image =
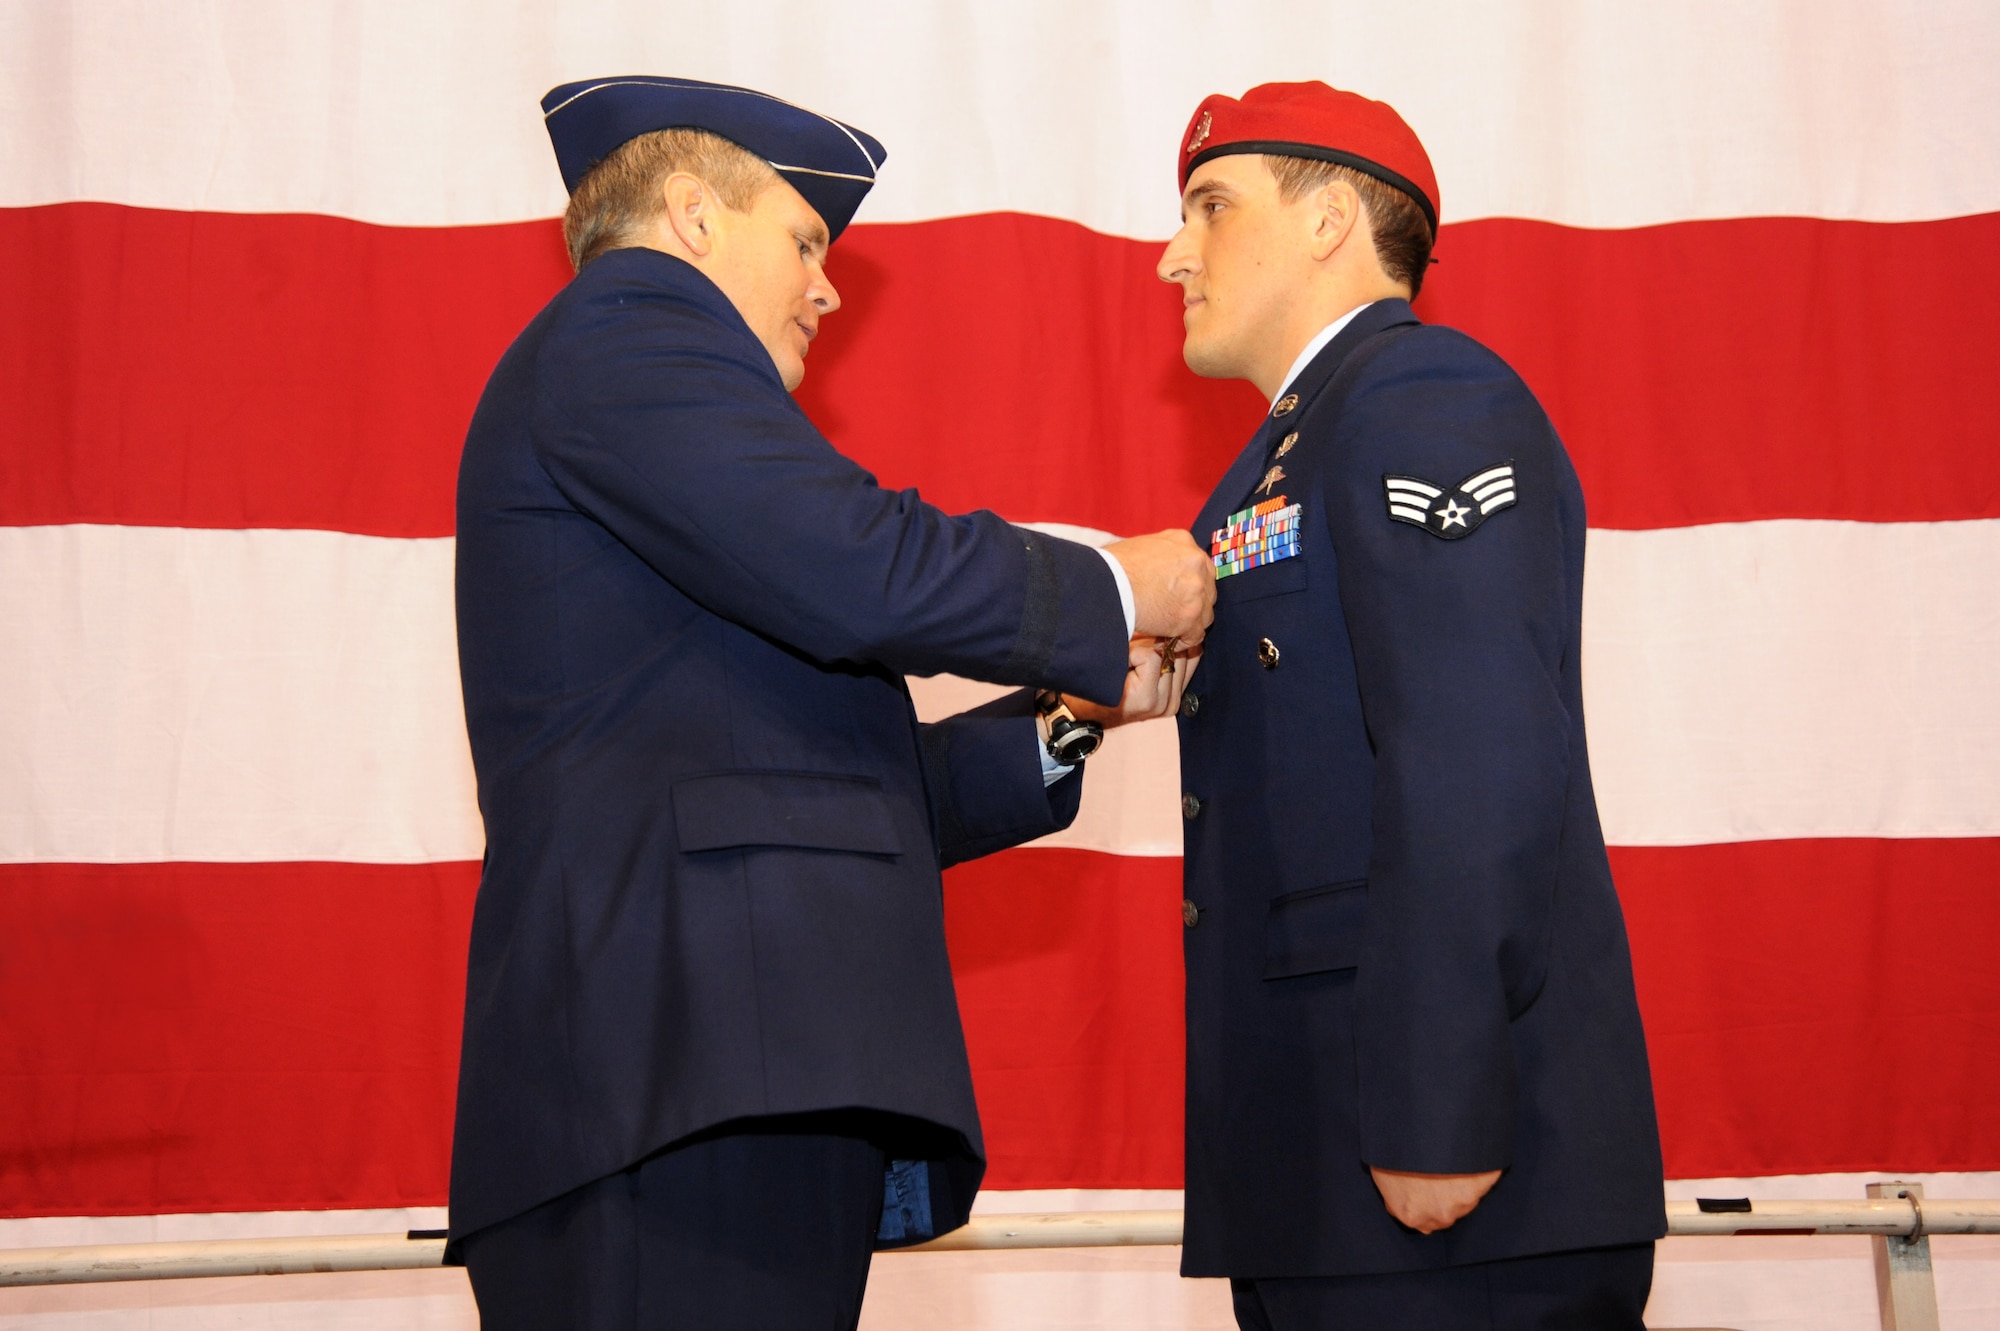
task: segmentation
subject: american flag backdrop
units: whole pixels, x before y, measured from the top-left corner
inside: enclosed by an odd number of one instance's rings
[[[845,301],[814,347],[800,401],[834,442],[890,484],[1089,540],[1186,524],[1261,417],[1254,389],[1194,379],[1180,363],[1179,295],[1151,272],[1176,219],[1175,138],[1203,94],[1316,77],[1396,104],[1436,161],[1445,221],[1418,315],[1468,331],[1510,360],[1547,406],[1582,476],[1591,516],[1584,666],[1593,764],[1647,1024],[1672,1194],[1859,1197],[1864,1178],[1922,1177],[1934,1195],[2000,1194],[2000,372],[2000,11],[1985,3],[1397,3],[1393,0],[621,3],[616,0],[10,0],[0,30],[0,1245],[394,1229],[442,1222],[467,928],[483,850],[457,685],[451,594],[453,479],[470,410],[500,351],[569,275],[556,221],[564,200],[536,100],[558,81],[635,71],[749,84],[866,127],[889,147],[881,181],[827,266]],[[1175,1205],[1181,1174],[1180,826],[1174,728],[1154,722],[1111,737],[1070,832],[946,875],[953,960],[992,1160],[988,1208]],[[865,1327],[1128,1328],[1228,1326],[1221,1287],[1175,1279],[1172,1252],[882,1257]],[[455,1326],[475,1318],[459,1272],[0,1291],[0,1328]],[[1654,1322],[1857,1329],[1876,1324],[1865,1240],[1672,1240],[1662,1247]],[[2000,1239],[1936,1244],[1947,1328],[2000,1325]],[[988,691],[948,679],[914,682],[921,708],[940,715]]]

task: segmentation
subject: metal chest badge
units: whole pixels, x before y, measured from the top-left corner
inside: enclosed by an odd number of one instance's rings
[[[1286,497],[1281,495],[1227,517],[1224,527],[1213,532],[1211,553],[1217,580],[1254,568],[1299,555],[1300,504],[1287,504]]]

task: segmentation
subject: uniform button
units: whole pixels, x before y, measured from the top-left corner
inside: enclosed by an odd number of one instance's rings
[[[1257,659],[1260,666],[1267,670],[1275,669],[1279,664],[1281,657],[1280,649],[1269,637],[1260,638],[1257,649]]]
[[[1184,819],[1191,821],[1199,815],[1202,807],[1202,801],[1190,792],[1184,793],[1181,803]]]
[[[1199,922],[1201,911],[1191,900],[1184,899],[1182,906],[1182,920],[1186,928],[1193,928]]]
[[[1188,692],[1183,697],[1179,710],[1180,717],[1192,719],[1197,715],[1200,708],[1200,697]]]
[[[1274,405],[1272,412],[1273,417],[1283,417],[1287,415],[1297,406],[1299,399],[1297,394],[1287,394]]]

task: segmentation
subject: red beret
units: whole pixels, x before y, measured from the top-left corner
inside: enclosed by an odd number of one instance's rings
[[[1183,191],[1194,168],[1213,158],[1233,154],[1268,154],[1323,160],[1351,167],[1407,193],[1425,214],[1435,235],[1438,222],[1438,188],[1430,160],[1417,136],[1390,105],[1314,82],[1260,84],[1237,99],[1218,94],[1209,96],[1198,107],[1182,139],[1179,178]]]

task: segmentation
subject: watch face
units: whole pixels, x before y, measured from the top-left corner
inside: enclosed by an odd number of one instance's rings
[[[1070,766],[1079,763],[1096,751],[1102,742],[1103,728],[1095,722],[1058,721],[1051,727],[1051,735],[1048,746],[1050,752],[1057,762]]]

